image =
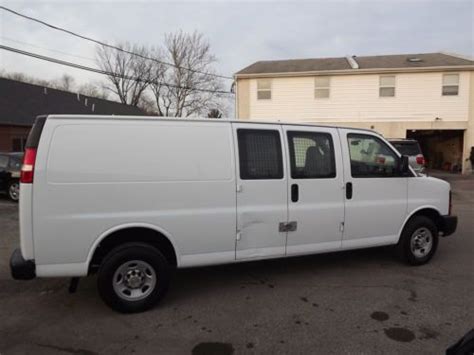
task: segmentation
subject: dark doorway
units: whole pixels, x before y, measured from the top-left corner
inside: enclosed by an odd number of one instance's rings
[[[419,143],[426,161],[426,167],[430,169],[434,169],[460,173],[462,169],[462,162],[463,142],[464,130],[407,130],[407,138],[416,139]]]

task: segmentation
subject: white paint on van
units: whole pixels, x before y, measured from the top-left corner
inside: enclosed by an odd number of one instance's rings
[[[404,224],[415,211],[428,206],[443,215],[448,213],[449,184],[436,179],[423,177],[352,178],[346,135],[351,132],[379,136],[374,132],[326,127],[269,123],[255,123],[220,120],[199,120],[90,116],[55,116],[48,116],[42,132],[36,158],[34,184],[21,187],[20,216],[21,247],[24,259],[35,259],[37,276],[49,277],[86,275],[94,251],[102,239],[119,229],[137,226],[158,230],[170,240],[177,254],[178,267],[190,267],[394,244],[398,242]],[[259,129],[276,131],[280,137],[283,163],[283,178],[259,180],[241,179],[237,134],[238,129]],[[287,135],[289,131],[329,133],[333,143],[336,172],[335,177],[318,179],[295,179],[291,178]],[[353,199],[347,200],[344,187],[347,182],[353,182]],[[291,184],[299,185],[299,201],[291,201]],[[278,226],[295,221],[298,227],[293,231],[281,231]]]

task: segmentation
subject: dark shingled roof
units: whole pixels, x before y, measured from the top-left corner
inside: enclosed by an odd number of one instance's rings
[[[141,109],[117,102],[80,95],[78,100],[77,94],[69,92],[21,82],[4,78],[0,78],[0,124],[7,125],[13,125],[32,126],[37,115],[52,114],[90,114],[98,115],[102,114],[111,115],[147,115]],[[87,98],[87,106],[84,104]],[[94,105],[94,111],[92,111],[92,105]]]
[[[411,54],[391,55],[369,56],[353,57],[359,66],[359,69],[396,69],[447,66],[459,66],[474,65],[474,61],[465,59],[442,53],[426,53],[422,54]],[[236,73],[237,75],[254,74],[286,73],[297,72],[325,71],[342,70],[357,70],[352,68],[345,57],[337,58],[326,58],[262,61],[256,62]],[[410,61],[411,58],[417,58],[421,61]]]

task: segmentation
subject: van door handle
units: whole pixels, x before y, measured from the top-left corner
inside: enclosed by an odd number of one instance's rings
[[[291,198],[292,202],[297,202],[299,198],[299,188],[297,184],[292,184],[291,187]]]
[[[353,186],[351,182],[347,182],[346,185],[346,199],[352,199],[353,193]]]

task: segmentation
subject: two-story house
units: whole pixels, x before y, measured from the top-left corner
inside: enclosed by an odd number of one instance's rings
[[[474,61],[463,57],[442,53],[306,59],[267,61],[259,61],[235,73],[236,89],[236,117],[243,120],[272,120],[358,127],[374,129],[388,138],[416,138],[421,145],[430,167],[454,171],[470,172],[472,168],[468,158],[474,143]]]

